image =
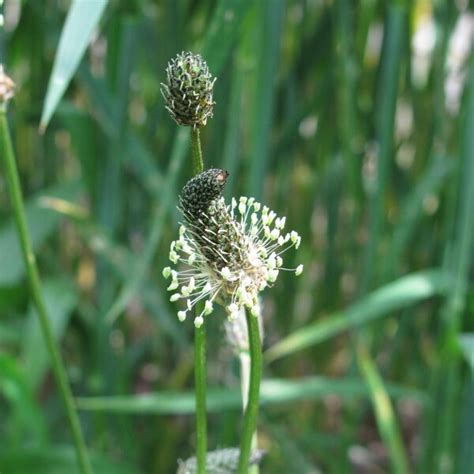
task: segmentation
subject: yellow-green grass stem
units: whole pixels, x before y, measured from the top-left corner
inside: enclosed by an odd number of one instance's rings
[[[50,356],[52,368],[63,402],[72,433],[81,474],[91,474],[92,470],[77,413],[75,408],[72,394],[67,377],[66,370],[61,358],[59,347],[53,335],[45,304],[41,287],[41,282],[28,229],[19,177],[12,145],[6,114],[6,104],[1,104],[0,109],[0,151],[5,169],[5,175],[12,204],[30,289],[31,296],[37,311],[44,340]]]

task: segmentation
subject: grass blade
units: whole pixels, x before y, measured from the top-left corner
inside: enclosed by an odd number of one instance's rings
[[[409,306],[423,300],[446,292],[450,286],[451,278],[441,270],[428,270],[403,277],[374,291],[370,294],[344,311],[302,328],[294,332],[267,350],[265,355],[267,363],[321,342],[351,328],[358,327],[376,319],[386,316],[392,312]]]
[[[83,56],[90,39],[92,33],[98,24],[105,8],[107,4],[107,0],[96,0],[93,2],[89,2],[82,0],[74,0],[69,10],[61,36],[55,59],[52,73],[49,81],[48,88],[40,122],[40,130],[44,132]]]
[[[295,380],[275,379],[262,380],[260,402],[261,406],[271,406],[308,400],[318,400],[330,394],[334,394],[349,400],[356,398],[367,398],[369,392],[364,382],[357,378],[335,379],[315,376]],[[76,399],[79,409],[110,412],[170,414],[193,414],[195,410],[194,392],[183,392],[161,391],[163,392],[128,396],[100,397],[84,397]],[[242,405],[240,388],[208,388],[207,399],[207,408],[209,412],[218,412],[232,409],[241,410]],[[421,391],[389,384],[388,391],[393,397],[411,397],[424,404],[429,403],[426,397]]]
[[[375,411],[378,428],[382,438],[388,449],[390,460],[392,464],[392,472],[396,474],[407,474],[410,472],[403,443],[390,399],[387,394],[383,381],[377,370],[375,364],[366,349],[360,346],[357,352],[359,367],[367,383],[370,393],[371,398]]]

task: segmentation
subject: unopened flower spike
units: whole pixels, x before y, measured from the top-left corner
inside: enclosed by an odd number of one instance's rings
[[[200,55],[189,52],[182,52],[169,62],[166,70],[167,76],[166,84],[162,83],[161,92],[165,100],[166,107],[177,124],[196,128],[205,126],[209,117],[212,117],[214,104],[213,99],[213,88],[215,80],[210,73],[207,64]]]
[[[184,218],[179,231],[179,238],[171,243],[169,257],[175,268],[165,267],[163,276],[171,281],[167,289],[172,292],[171,301],[184,300],[183,309],[178,312],[179,319],[183,322],[199,301],[204,301],[203,310],[194,320],[196,326],[201,326],[206,316],[213,312],[215,302],[224,305],[230,318],[235,318],[244,306],[253,314],[258,314],[258,295],[265,288],[274,284],[281,270],[293,271],[297,276],[304,270],[301,264],[295,269],[284,268],[281,255],[291,247],[299,248],[301,239],[296,231],[284,232],[286,218],[278,218],[274,212],[258,203],[254,198],[242,197],[232,200],[230,205],[226,204],[221,194],[229,173],[220,169],[209,169],[190,180],[181,191],[179,208]]]

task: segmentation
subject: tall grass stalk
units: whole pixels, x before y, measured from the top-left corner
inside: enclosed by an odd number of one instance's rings
[[[204,474],[206,470],[207,438],[206,397],[206,339],[205,326],[195,327],[195,347],[194,351],[195,363],[195,382],[196,404],[196,454],[198,474]],[[193,166],[193,171],[196,176],[204,170],[199,128],[192,127],[191,130],[191,142]],[[198,304],[195,315],[199,315],[201,309]]]
[[[246,311],[246,316],[250,354],[250,378],[246,410],[244,416],[244,423],[241,435],[240,452],[239,462],[237,472],[239,474],[244,474],[248,472],[248,466],[254,433],[256,429],[259,404],[259,399],[260,385],[262,370],[262,352],[258,318]]]
[[[0,150],[5,169],[8,186],[22,251],[32,298],[37,311],[44,340],[51,359],[52,368],[64,405],[73,437],[79,466],[82,474],[91,474],[92,471],[78,416],[74,405],[72,393],[67,378],[66,370],[61,358],[59,348],[54,338],[52,329],[50,324],[42,291],[40,278],[28,228],[19,177],[6,115],[6,104],[0,104]]]

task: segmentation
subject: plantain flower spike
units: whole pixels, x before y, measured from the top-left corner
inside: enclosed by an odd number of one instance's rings
[[[177,313],[181,322],[199,301],[204,301],[203,310],[194,320],[195,327],[201,327],[205,317],[213,312],[215,302],[225,305],[230,320],[237,318],[241,309],[246,308],[256,317],[259,313],[258,294],[275,283],[280,271],[287,270],[299,275],[303,270],[303,264],[293,269],[283,267],[282,254],[291,247],[299,248],[301,237],[294,231],[284,233],[286,217],[277,217],[274,212],[251,197],[241,197],[237,200],[233,198],[228,206],[221,194],[229,173],[220,169],[209,169],[190,180],[181,191],[179,208],[184,218],[179,230],[179,238],[171,243],[169,258],[176,268],[166,267],[163,271],[163,276],[171,281],[167,289],[173,292],[170,301],[185,300],[184,308]]]
[[[169,62],[166,70],[167,76],[167,84],[162,83],[161,92],[165,100],[165,106],[177,124],[197,128],[205,126],[209,117],[213,116],[213,88],[215,80],[210,73],[207,64],[200,55],[189,52],[182,52]]]

